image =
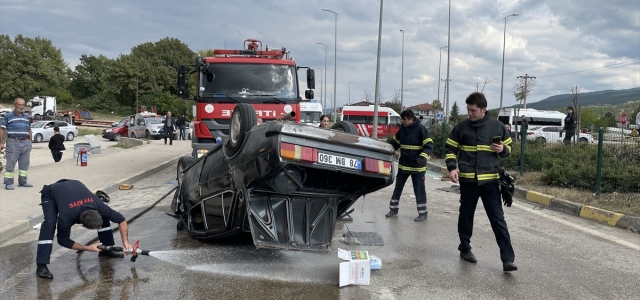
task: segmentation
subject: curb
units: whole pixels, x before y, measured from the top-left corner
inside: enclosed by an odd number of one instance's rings
[[[514,193],[515,197],[546,207],[553,210],[565,213],[582,218],[593,220],[614,227],[618,227],[634,233],[640,233],[640,217],[628,216],[623,214],[573,202],[537,192],[516,186]],[[437,172],[448,175],[447,169],[443,167],[428,163],[428,169]]]
[[[22,234],[31,230],[36,225],[44,221],[43,213],[37,213],[24,219],[15,221],[9,225],[0,230],[0,245],[15,238]],[[155,166],[149,169],[132,176],[128,177],[99,189],[96,189],[103,191],[108,194],[119,190],[119,184],[131,184],[147,177],[176,163],[184,154],[170,160]]]

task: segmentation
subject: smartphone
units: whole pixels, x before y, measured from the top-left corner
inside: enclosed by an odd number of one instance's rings
[[[492,140],[492,143],[496,144],[500,144],[501,142],[501,136],[494,136]]]

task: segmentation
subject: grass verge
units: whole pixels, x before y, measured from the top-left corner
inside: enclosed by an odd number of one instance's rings
[[[78,127],[78,136],[82,136],[86,135],[91,134],[98,136],[102,136],[102,132],[104,128],[94,128]]]
[[[516,185],[527,189],[545,194],[577,203],[588,205],[607,210],[633,216],[640,216],[640,193],[602,193],[598,198],[595,193],[583,190],[568,188],[551,187],[544,184],[541,179],[543,173],[539,172],[526,172],[521,176],[517,176]]]

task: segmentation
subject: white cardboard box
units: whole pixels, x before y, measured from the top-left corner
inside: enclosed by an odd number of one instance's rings
[[[348,251],[338,248],[338,257],[347,261],[340,263],[339,288],[348,285],[370,285],[370,259],[368,251]]]

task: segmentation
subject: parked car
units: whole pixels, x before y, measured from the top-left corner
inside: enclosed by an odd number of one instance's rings
[[[102,133],[102,137],[109,140],[114,141],[118,141],[120,137],[124,136],[128,138],[128,126],[130,119],[133,116],[129,116],[124,118],[118,122],[113,123],[111,128],[104,129]]]
[[[65,136],[66,140],[71,141],[78,135],[78,131],[76,126],[70,125],[66,122],[60,121],[36,121],[31,124],[32,138],[33,142],[40,143],[38,142],[48,141],[54,134],[54,127],[59,127],[61,135]]]
[[[329,250],[337,220],[353,210],[349,210],[360,197],[391,185],[394,179],[393,158],[395,152],[391,144],[371,138],[359,136],[356,127],[350,122],[340,121],[328,129],[299,124],[283,120],[271,121],[258,125],[254,107],[245,103],[238,103],[232,113],[229,139],[215,146],[197,159],[191,156],[180,157],[177,167],[178,186],[170,207],[179,219],[177,229],[186,231],[191,237],[203,239],[216,239],[249,232],[257,248],[267,248],[291,250]]]
[[[559,134],[562,128],[561,126],[538,126],[534,127],[530,127],[527,133],[527,140],[532,140],[540,142],[553,143],[562,143],[566,133],[563,133],[562,138]],[[587,133],[576,132],[578,142],[584,142],[593,143],[594,141],[593,136]]]
[[[154,113],[138,113],[131,117],[128,126],[128,133],[129,137],[134,138],[144,138],[149,139],[162,137],[160,130],[163,127],[162,118]]]

